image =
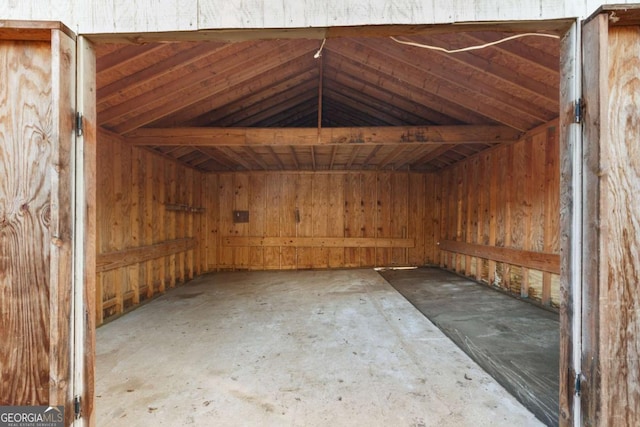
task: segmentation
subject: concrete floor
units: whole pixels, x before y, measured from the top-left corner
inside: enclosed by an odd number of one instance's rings
[[[97,378],[96,385],[98,426],[355,426],[538,426],[540,422],[382,278],[372,270],[347,270],[343,271],[257,272],[218,273],[201,277],[97,329]]]
[[[449,272],[434,268],[422,268],[414,270],[385,271],[381,274],[417,308],[541,420],[550,426],[558,426],[559,406],[559,318],[557,314],[504,294]]]

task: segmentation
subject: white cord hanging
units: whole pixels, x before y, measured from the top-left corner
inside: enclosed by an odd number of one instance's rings
[[[552,38],[559,39],[560,37],[556,35],[540,33],[524,33],[511,36],[495,41],[487,43],[481,45],[471,46],[463,48],[450,50],[441,47],[400,40],[392,36],[390,38],[396,42],[405,45],[444,52],[449,54],[482,49],[515,39],[523,37],[528,37],[532,36]]]
[[[326,42],[326,38],[324,38],[322,43],[318,51],[314,54],[314,58],[317,59],[322,56],[322,51]]]

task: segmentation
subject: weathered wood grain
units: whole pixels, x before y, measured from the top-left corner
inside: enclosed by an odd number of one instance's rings
[[[608,59],[608,98],[600,100],[606,110],[606,116],[601,124],[600,157],[600,188],[599,215],[600,225],[599,248],[600,264],[598,281],[600,290],[600,363],[601,387],[598,397],[602,403],[600,425],[640,425],[640,312],[640,233],[640,204],[638,197],[640,190],[640,117],[638,109],[640,100],[640,25],[609,28]]]
[[[97,217],[96,213],[97,183],[97,139],[96,106],[95,54],[93,46],[86,38],[80,37],[77,41],[77,74],[78,102],[77,109],[83,113],[83,136],[76,139],[76,164],[82,166],[76,169],[76,184],[80,189],[76,195],[77,227],[83,227],[81,231],[77,228],[75,253],[77,258],[76,267],[76,281],[81,274],[82,289],[81,293],[84,306],[80,308],[81,316],[76,315],[76,319],[83,317],[83,325],[77,325],[78,335],[76,343],[82,340],[82,348],[75,348],[75,358],[77,365],[83,364],[81,368],[74,369],[79,379],[76,383],[82,383],[82,416],[88,426],[95,425],[95,353],[96,339],[95,335],[98,294],[97,278],[95,273],[97,248]],[[78,185],[81,176],[82,185]]]
[[[53,132],[51,71],[52,61],[49,42],[22,42],[0,41],[0,72],[5,82],[0,88],[0,262],[1,321],[0,338],[3,344],[0,348],[0,405],[46,405],[50,396],[50,315],[51,247],[68,245],[70,237],[66,228],[59,230],[67,234],[60,236],[52,232],[52,215],[51,198],[54,184],[49,177],[57,150]],[[57,211],[70,208],[64,205],[56,207]]]
[[[75,218],[74,194],[75,184],[75,128],[73,112],[76,104],[75,78],[76,62],[76,42],[61,31],[53,30],[51,42],[51,84],[52,128],[49,137],[52,144],[51,161],[47,173],[51,183],[50,210],[51,219],[49,230],[51,240],[50,247],[49,319],[50,323],[49,340],[49,405],[65,405],[65,422],[69,423],[74,419],[72,414],[74,391],[73,385],[74,377],[73,366],[81,360],[72,360],[80,354],[74,352],[74,334],[75,322],[80,320],[83,316],[74,317],[73,309],[74,303],[73,297],[75,289],[74,280],[78,279],[77,287],[83,286],[79,277],[74,276]]]
[[[567,210],[574,215],[581,214],[582,230],[575,230],[581,225],[563,217],[563,225],[572,233],[580,233],[581,240],[569,239],[567,243],[563,234],[563,251],[567,245],[570,263],[564,273],[563,286],[572,286],[563,291],[563,300],[568,302],[575,301],[582,306],[577,307],[580,319],[575,319],[581,327],[581,340],[576,343],[581,354],[581,365],[575,366],[575,355],[571,354],[566,374],[569,378],[562,394],[572,393],[572,378],[581,373],[585,380],[580,399],[570,396],[567,401],[576,405],[581,405],[582,423],[588,425],[597,425],[603,402],[600,397],[601,383],[601,336],[602,314],[600,308],[601,287],[600,280],[601,259],[600,254],[599,218],[601,194],[600,177],[601,173],[600,156],[601,145],[616,143],[603,137],[607,126],[605,107],[607,103],[608,32],[607,16],[599,15],[582,27],[583,56],[583,95],[586,106],[584,132],[581,142],[571,135],[566,143],[572,144],[565,156],[579,153],[577,144],[582,144],[581,171],[573,169],[581,163],[563,166],[563,180],[570,172],[569,179],[578,178],[584,193],[581,200],[564,200],[564,196],[572,197],[573,193],[563,194],[563,203],[568,204]],[[571,326],[572,330],[564,331],[564,336],[570,336],[573,344],[575,327],[563,323],[563,327]],[[575,292],[581,292],[581,298],[573,299]],[[582,270],[574,273],[577,265]],[[581,172],[582,178],[574,175]],[[574,285],[578,279],[580,287]],[[571,203],[577,204],[575,209]],[[568,312],[569,317],[574,312]],[[570,185],[575,185],[575,180]]]

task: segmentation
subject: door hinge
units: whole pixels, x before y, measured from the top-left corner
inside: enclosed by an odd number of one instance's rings
[[[584,116],[584,107],[585,109],[584,100],[580,98],[574,102],[574,122],[580,124],[578,123],[582,123]]]
[[[79,419],[81,416],[81,396],[75,396],[74,401],[74,409],[75,419]]]
[[[580,396],[581,392],[582,374],[577,374],[575,380],[574,388],[574,392],[576,396]]]
[[[83,134],[83,118],[82,113],[78,112],[76,112],[75,122],[76,136],[80,138]]]

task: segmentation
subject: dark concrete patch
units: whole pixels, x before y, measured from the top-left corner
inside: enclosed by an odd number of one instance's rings
[[[385,279],[524,405],[546,424],[554,426],[558,424],[559,362],[559,319],[557,314],[509,296],[449,272],[435,268],[423,268],[414,270],[392,270],[380,272]]]

